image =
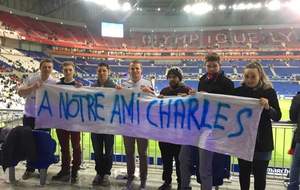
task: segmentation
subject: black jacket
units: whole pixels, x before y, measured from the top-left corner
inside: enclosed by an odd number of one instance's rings
[[[256,89],[247,87],[243,85],[243,86],[236,88],[234,92],[234,95],[246,97],[257,98],[257,99],[261,98],[265,98],[269,100],[270,109],[268,110],[264,109],[262,112],[259,124],[258,129],[255,148],[255,152],[265,152],[272,151],[274,148],[272,129],[272,124],[271,120],[275,121],[279,121],[281,118],[281,112],[276,92],[273,88],[266,89],[260,88]]]
[[[184,93],[188,95],[188,94],[191,89],[192,88],[190,88],[186,86],[182,83],[181,83],[175,88],[173,88],[169,86],[164,88],[160,91],[160,94],[166,96],[176,96],[180,93]]]
[[[37,158],[37,151],[34,137],[32,131],[33,130],[29,127],[17,126],[10,131],[3,145],[3,149],[2,150],[3,156],[1,162],[4,171],[5,171],[7,167],[11,167],[16,165],[19,161],[26,160],[35,161]]]
[[[297,127],[294,134],[294,140],[296,143],[300,143],[300,93],[299,91],[297,95],[293,97],[291,106],[289,112],[290,119],[292,122],[297,124]]]
[[[64,77],[59,79],[61,80],[56,84],[65,85],[71,85],[75,86],[76,82],[75,80],[72,81],[68,83],[64,82]]]
[[[213,79],[207,79],[207,74],[203,75],[200,79],[198,85],[198,91],[204,91],[209,93],[222,94],[228,95],[232,93],[232,91],[234,88],[234,84],[230,79],[225,76],[223,72],[219,74]]]

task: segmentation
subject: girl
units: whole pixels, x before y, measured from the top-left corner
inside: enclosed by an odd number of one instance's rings
[[[275,121],[279,121],[281,118],[281,110],[280,110],[276,92],[272,87],[271,83],[263,70],[262,66],[258,62],[254,62],[247,65],[244,70],[244,79],[241,87],[235,89],[234,94],[238,96],[248,97],[255,98],[259,99],[263,109],[261,116],[257,134],[254,157],[252,162],[240,159],[238,161],[240,172],[239,178],[241,190],[249,190],[250,182],[250,175],[252,170],[254,176],[254,190],[264,190],[266,185],[266,174],[268,165],[271,158],[272,150],[274,149],[273,140],[272,129],[272,125],[271,120]]]

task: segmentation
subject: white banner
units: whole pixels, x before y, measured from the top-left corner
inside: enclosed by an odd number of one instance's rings
[[[45,84],[42,88],[36,92],[36,126],[39,128],[58,128],[73,131],[82,131],[109,134],[119,134],[127,136],[137,137],[161,141],[178,144],[199,146],[201,148],[220,153],[233,155],[243,159],[251,161],[253,157],[258,125],[262,109],[257,99],[239,97],[204,93],[197,93],[196,95],[184,97],[170,97],[161,99],[127,89],[118,90],[110,88],[98,88],[88,87],[76,88],[72,86],[56,85]]]

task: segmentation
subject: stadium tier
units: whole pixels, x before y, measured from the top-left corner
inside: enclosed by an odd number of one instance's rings
[[[281,28],[267,29],[259,27],[255,29],[226,29],[194,31],[183,31],[161,32],[152,31],[147,32],[131,31],[126,35],[124,39],[118,38],[99,37],[99,34],[94,34],[87,29],[86,26],[77,26],[59,23],[38,20],[31,17],[15,15],[8,12],[0,11],[0,20],[5,28],[16,32],[20,35],[20,39],[53,45],[59,45],[67,47],[76,47],[90,49],[94,49],[92,47],[128,48],[154,48],[189,49],[194,49],[211,47],[212,48],[246,48],[250,46],[252,48],[260,48],[264,47],[268,48],[289,47],[291,48],[300,46],[299,38],[300,34],[300,29],[285,27]]]

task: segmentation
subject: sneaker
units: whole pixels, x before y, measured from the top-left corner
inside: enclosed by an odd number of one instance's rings
[[[57,181],[68,182],[70,179],[70,172],[67,172],[62,170],[54,176],[52,178],[53,181]]]
[[[78,170],[72,170],[71,175],[71,183],[76,183],[78,180]]]
[[[102,176],[101,176],[97,174],[94,178],[92,184],[93,185],[100,185],[101,184],[103,179]]]
[[[166,183],[165,181],[165,183],[161,185],[158,189],[159,190],[171,190],[172,187],[170,183]]]
[[[109,174],[108,176],[107,174],[103,176],[101,185],[105,186],[109,186],[110,184]]]
[[[29,171],[25,171],[22,177],[23,180],[26,180],[33,177],[34,171],[33,172]]]

